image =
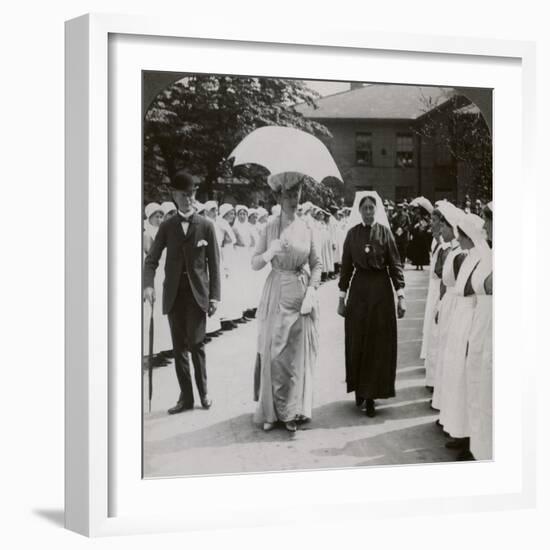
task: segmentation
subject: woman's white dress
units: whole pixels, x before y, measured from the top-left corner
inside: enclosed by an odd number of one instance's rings
[[[435,273],[435,264],[440,244],[434,240],[432,244],[431,257],[430,263],[428,288],[423,325],[423,335],[420,356],[421,359],[426,359],[427,352],[430,340],[432,327],[432,321],[435,315],[435,308],[439,298],[440,286],[440,279]],[[433,369],[426,369],[426,386],[433,386]]]
[[[235,247],[235,267],[236,271],[235,275],[238,279],[242,290],[240,294],[241,301],[240,310],[243,312],[254,307],[255,298],[254,294],[251,290],[255,283],[251,266],[253,237],[250,225],[248,221],[242,222],[236,219],[233,225],[233,230],[236,236],[237,240]]]
[[[154,332],[153,335],[153,355],[163,351],[167,351],[173,348],[167,316],[162,314],[162,302],[163,286],[165,275],[166,249],[164,250],[159,260],[159,263],[155,274],[154,287],[156,299],[153,309]],[[149,331],[151,315],[151,306],[148,301],[144,301],[143,308],[143,351],[144,355],[149,355]],[[144,234],[154,240],[158,231],[158,227],[151,225],[147,220],[144,224]]]
[[[430,284],[433,284],[436,290],[431,307],[427,304],[425,315],[428,316],[429,328],[428,330],[429,336],[426,342],[425,362],[424,360],[426,376],[426,385],[436,388],[436,370],[438,358],[440,333],[439,312],[441,308],[440,299],[442,284],[442,269],[440,256],[447,253],[446,251],[451,247],[451,243],[442,242],[434,253],[432,260],[434,264],[433,271],[434,283],[432,283],[432,274],[430,265]],[[435,406],[432,400],[432,406]]]
[[[481,261],[472,275],[472,286],[477,298],[469,340],[467,361],[466,365],[468,397],[468,416],[470,428],[470,449],[476,460],[489,460],[493,458],[493,372],[492,349],[492,295],[487,295],[485,288],[485,281],[493,271],[492,254],[488,253]]]
[[[456,282],[456,275],[454,269],[454,262],[456,257],[463,253],[457,243],[453,242],[443,265],[442,281],[446,288],[446,292],[442,298],[438,303],[437,316],[437,345],[435,349],[434,367],[434,391],[432,399],[432,407],[441,411],[443,405],[443,391],[445,363],[444,362],[444,351],[448,342],[451,316],[456,303],[456,295],[450,291]]]
[[[301,417],[312,418],[313,375],[318,353],[318,305],[308,315],[302,315],[300,311],[307,288],[311,284],[317,286],[320,278],[321,261],[316,249],[311,230],[300,218],[296,218],[279,236],[279,216],[274,216],[268,223],[260,238],[252,263],[255,268],[265,263],[261,257],[273,240],[279,238],[286,244],[285,253],[274,257],[271,262],[272,268],[266,280],[256,316],[258,323],[257,355],[254,379],[254,398],[258,403],[253,420],[260,423],[280,421],[287,422]]]
[[[332,258],[331,249],[330,237],[329,230],[327,224],[323,222],[319,222],[319,231],[321,258],[323,266],[322,271],[326,273],[333,271],[334,267],[333,269],[331,262]]]
[[[206,335],[211,334],[220,330],[221,328],[221,304],[219,304],[217,309],[213,316],[207,316],[206,327]],[[218,246],[220,247],[223,240],[223,233],[218,226],[212,219],[207,217],[206,219],[213,223],[215,230],[216,234],[216,238]],[[221,252],[220,254],[220,273],[223,273],[223,267],[221,263]]]
[[[251,272],[251,285],[250,289],[251,303],[250,307],[255,310],[259,305],[264,284],[270,270],[270,264],[259,270],[252,270],[252,265],[251,267],[250,262],[248,267]],[[254,224],[251,224],[252,249],[250,257],[252,257],[260,239],[260,235],[263,225],[258,223]]]
[[[339,223],[332,215],[329,219],[329,226],[333,248],[332,249],[333,262],[333,266],[332,270],[334,270],[334,264],[341,263],[342,249],[342,244],[343,242],[340,237],[340,228]]]
[[[221,217],[218,217],[216,222],[223,233],[223,239],[221,249],[221,305],[220,320],[236,320],[241,318],[243,314],[242,303],[242,287],[239,282],[238,277],[238,270],[237,257],[235,249],[236,237],[232,228],[228,222]]]
[[[473,271],[480,260],[480,255],[476,246],[468,251],[459,271],[455,285],[447,291],[454,295],[454,307],[451,313],[449,327],[449,333],[443,353],[442,394],[442,403],[440,409],[440,421],[446,431],[454,438],[464,438],[470,435],[467,407],[466,361],[468,350],[468,344],[476,303],[476,294],[465,295],[466,284]]]

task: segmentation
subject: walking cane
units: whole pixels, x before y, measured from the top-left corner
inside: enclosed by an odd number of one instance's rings
[[[151,304],[151,310],[149,332],[149,350],[148,373],[149,395],[149,412],[151,412],[151,404],[153,389],[153,384],[152,386],[153,378],[153,352],[154,330],[154,319],[153,315],[154,309],[154,301]]]

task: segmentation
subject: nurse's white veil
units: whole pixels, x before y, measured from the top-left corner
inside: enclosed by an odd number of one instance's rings
[[[376,210],[374,220],[375,223],[385,226],[390,230],[390,226],[386,212],[381,198],[376,191],[357,191],[355,195],[354,201],[347,225],[347,230],[348,230],[356,226],[357,224],[362,223],[362,218],[359,209],[359,205],[363,198],[367,196],[374,198],[376,202]]]

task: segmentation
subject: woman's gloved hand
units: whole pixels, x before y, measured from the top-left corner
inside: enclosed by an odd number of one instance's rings
[[[317,299],[315,287],[309,286],[306,291],[302,304],[300,312],[302,315],[306,315],[310,314],[314,307]]]
[[[283,251],[283,247],[280,239],[274,239],[270,244],[267,251],[262,255],[263,258],[266,263],[270,262],[274,256],[281,254]]]
[[[346,313],[345,298],[340,296],[337,308],[337,314],[342,317],[346,317]]]

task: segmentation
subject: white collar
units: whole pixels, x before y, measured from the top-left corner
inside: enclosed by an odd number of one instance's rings
[[[184,221],[188,222],[191,217],[195,212],[195,211],[196,210],[192,209],[186,214],[182,212],[178,208],[178,212],[180,216],[184,218]]]

